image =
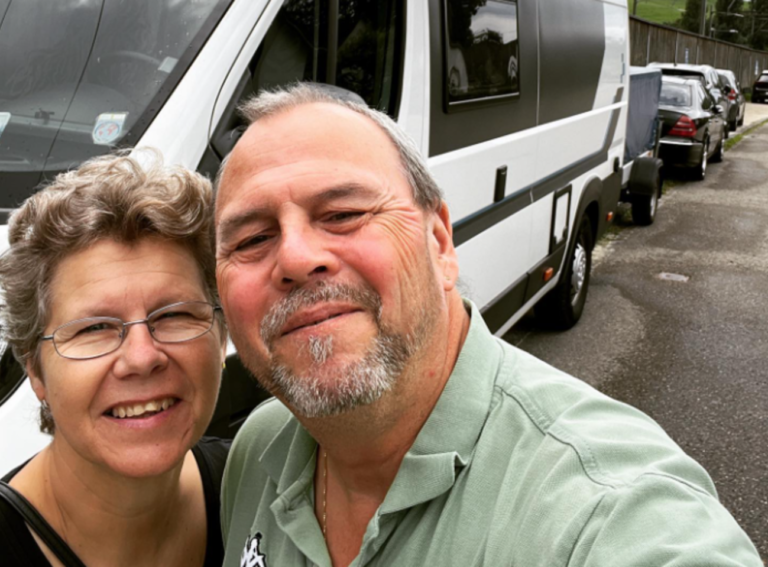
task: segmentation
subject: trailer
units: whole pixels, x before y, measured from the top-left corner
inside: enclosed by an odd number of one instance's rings
[[[643,67],[630,67],[630,79],[628,113],[622,181],[621,201],[631,204],[633,223],[640,225],[649,225],[654,222],[658,207],[658,203],[663,193],[663,162],[658,156],[661,125],[658,115],[662,78],[661,70]]]

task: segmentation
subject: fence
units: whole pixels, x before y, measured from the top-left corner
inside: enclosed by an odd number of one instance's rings
[[[761,71],[768,70],[768,52],[759,51],[722,41],[716,40],[630,16],[630,55],[631,65],[644,66],[651,62],[667,62],[697,64],[707,64],[719,69],[729,69],[734,72],[745,91],[751,89],[754,80]]]

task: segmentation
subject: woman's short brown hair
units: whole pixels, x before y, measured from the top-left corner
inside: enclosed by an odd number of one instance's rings
[[[201,175],[180,167],[164,166],[158,152],[143,150],[134,155],[120,154],[90,159],[75,170],[58,175],[51,184],[29,198],[10,218],[9,227],[10,248],[0,257],[0,285],[4,293],[4,301],[0,308],[4,337],[23,366],[29,360],[35,372],[40,375],[39,348],[40,338],[49,316],[50,285],[57,267],[64,257],[85,249],[103,239],[111,239],[124,244],[135,243],[146,237],[156,237],[181,244],[192,254],[200,268],[207,300],[217,304],[213,234],[213,196],[210,182]],[[53,424],[40,423],[43,430],[52,434]]]

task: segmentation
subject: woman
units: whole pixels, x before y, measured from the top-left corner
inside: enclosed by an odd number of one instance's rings
[[[228,446],[222,441],[200,439],[213,414],[219,388],[226,341],[215,285],[215,262],[211,240],[212,194],[209,182],[193,172],[162,167],[154,157],[144,168],[131,156],[95,158],[75,171],[59,175],[50,186],[28,199],[12,217],[9,228],[11,248],[0,260],[0,279],[6,303],[1,312],[6,338],[28,373],[33,390],[41,402],[41,428],[54,436],[49,446],[3,479],[7,484],[0,497],[0,555],[3,565],[220,566],[223,557],[218,516],[218,489]]]

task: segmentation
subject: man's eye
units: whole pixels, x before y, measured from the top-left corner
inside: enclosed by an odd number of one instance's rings
[[[344,212],[339,212],[331,214],[326,217],[326,220],[330,222],[340,223],[356,219],[363,215],[364,213],[357,211],[346,211]]]
[[[259,246],[265,242],[269,239],[269,235],[258,235],[246,239],[241,242],[237,245],[236,250],[242,250],[250,248]]]

